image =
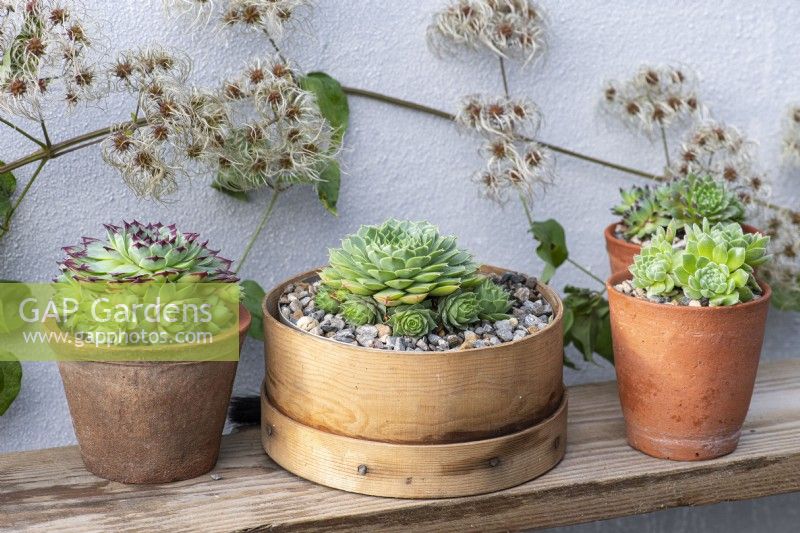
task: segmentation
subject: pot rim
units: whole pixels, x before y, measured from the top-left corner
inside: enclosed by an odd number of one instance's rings
[[[462,357],[469,354],[485,353],[489,350],[500,349],[521,343],[528,342],[555,327],[560,326],[563,319],[563,303],[558,294],[548,285],[537,280],[537,284],[546,288],[549,294],[542,294],[543,298],[551,305],[556,317],[544,328],[522,338],[492,346],[462,350],[450,350],[439,352],[398,351],[365,347],[355,344],[344,344],[329,338],[311,334],[298,328],[294,325],[288,326],[275,316],[280,316],[279,308],[274,310],[275,315],[267,308],[267,301],[272,294],[289,284],[297,280],[305,280],[317,274],[323,267],[318,267],[286,279],[267,292],[262,300],[262,309],[265,323],[269,321],[274,326],[308,336],[320,342],[327,343],[332,343],[337,346],[364,351],[366,353],[389,355],[393,357],[452,357],[455,353]],[[484,264],[480,267],[514,272],[513,270]]]
[[[104,364],[122,366],[146,366],[155,365],[164,366],[171,365],[173,366],[198,364],[214,362],[239,362],[237,361],[60,361],[59,359],[58,363],[81,363]],[[241,336],[248,331],[252,321],[252,316],[243,304],[239,303],[239,321],[237,334]],[[163,349],[163,347],[150,345],[141,347],[141,350],[150,351],[158,349]],[[191,344],[184,343],[172,345],[175,349],[184,349]],[[88,347],[93,349],[112,350],[118,349],[115,347],[108,347],[98,348],[93,346],[85,345],[84,348]],[[231,332],[225,335],[226,338],[235,335]]]
[[[607,241],[611,241],[616,243],[620,246],[631,249],[640,250],[642,245],[633,243],[624,239],[618,238],[615,233],[615,227],[621,223],[621,221],[615,221],[605,228],[604,235]]]
[[[741,309],[745,309],[762,305],[768,305],[770,301],[772,292],[771,287],[765,282],[761,280],[757,281],[763,292],[760,298],[730,306],[703,307],[677,306],[652,302],[624,294],[616,290],[614,286],[623,281],[631,279],[633,276],[627,269],[613,274],[606,280],[606,288],[609,295],[613,294],[621,298],[629,298],[636,301],[638,305],[657,307],[665,312],[672,310],[680,310],[681,312],[700,313],[708,313],[712,312],[719,313],[729,313]]]

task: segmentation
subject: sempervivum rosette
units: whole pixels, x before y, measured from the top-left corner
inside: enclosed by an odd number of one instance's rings
[[[107,236],[105,240],[84,237],[80,245],[65,247],[67,258],[59,264],[61,275],[58,281],[121,282],[173,281],[182,282],[235,282],[239,280],[230,269],[232,261],[218,256],[218,252],[207,247],[208,241],[199,242],[197,233],[179,233],[174,224],[168,226],[158,223],[145,225],[135,221],[123,223],[122,227],[106,224]]]
[[[447,296],[460,288],[470,288],[478,284],[481,278],[470,254],[458,248],[455,236],[441,236],[436,227],[426,222],[400,221],[391,219],[378,226],[362,226],[356,234],[346,237],[342,242],[342,247],[329,252],[330,266],[321,271],[320,276],[327,289],[343,289],[352,294],[363,296],[370,296],[383,305],[390,306],[420,303],[430,296],[435,297]]]

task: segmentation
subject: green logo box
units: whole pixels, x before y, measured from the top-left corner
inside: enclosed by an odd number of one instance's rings
[[[149,281],[140,283],[59,281],[51,283],[0,282],[0,360],[43,361],[63,360],[104,361],[234,361],[239,359],[239,286],[233,283]]]

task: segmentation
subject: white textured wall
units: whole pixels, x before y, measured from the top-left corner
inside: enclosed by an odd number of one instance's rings
[[[548,3],[551,48],[544,63],[525,70],[510,67],[511,92],[530,96],[546,114],[542,140],[654,172],[662,165],[657,146],[601,119],[595,108],[603,79],[627,77],[642,62],[687,64],[702,74],[701,96],[718,118],[737,125],[761,144],[762,163],[776,182],[777,200],[798,207],[799,177],[779,165],[780,121],[787,103],[800,99],[800,71],[797,66],[799,3],[775,0],[749,3],[738,1],[678,2],[574,0]],[[477,139],[457,132],[448,121],[353,97],[339,219],[333,219],[319,206],[311,190],[298,188],[285,195],[243,273],[267,287],[299,271],[324,262],[327,248],[363,223],[376,223],[390,216],[429,220],[453,234],[481,260],[533,273],[540,270],[520,207],[510,204],[504,211],[479,198],[469,178],[483,163],[476,153]],[[98,148],[71,154],[48,165],[15,218],[12,235],[0,244],[0,278],[47,280],[55,274],[61,246],[76,242],[81,235],[101,234],[100,223],[133,218],[178,223],[183,230],[200,232],[231,257],[238,257],[260,214],[266,196],[244,205],[210,190],[207,179],[184,184],[174,203],[160,205],[136,199],[122,184],[118,175],[101,162]],[[502,88],[495,59],[477,56],[455,61],[438,61],[427,49],[423,33],[439,1],[320,0],[307,28],[284,43],[287,54],[305,70],[325,70],[347,85],[368,88],[452,111],[461,95],[478,92],[499,94]],[[158,41],[189,48],[197,66],[197,83],[211,83],[234,71],[249,58],[269,52],[262,39],[233,33],[218,34],[210,28],[192,34],[163,15],[160,0],[109,2],[85,2],[99,14],[113,50]],[[535,207],[536,218],[556,217],[565,225],[572,255],[603,278],[608,274],[601,230],[611,219],[608,209],[616,200],[618,187],[634,183],[630,177],[566,157],[558,157],[558,183]],[[73,443],[75,438],[55,364],[25,364],[23,389],[17,401],[0,421],[0,452]],[[50,133],[56,140],[126,118],[132,109],[130,100],[115,99],[100,109],[83,109],[74,115],[53,117]],[[800,316],[772,312],[764,355],[768,358],[795,357]],[[236,384],[237,392],[255,392],[263,372],[261,345],[248,340]],[[613,369],[592,365],[579,372],[566,371],[568,383],[612,378]],[[8,161],[30,149],[4,130],[0,134],[0,158]],[[555,280],[556,285],[592,283],[579,272],[565,265]]]

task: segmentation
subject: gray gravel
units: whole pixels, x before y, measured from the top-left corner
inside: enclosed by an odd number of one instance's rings
[[[315,308],[314,298],[320,282],[291,284],[286,287],[279,301],[280,313],[289,321],[301,330],[339,342],[373,348],[397,351],[446,351],[493,346],[523,338],[548,326],[553,318],[552,306],[539,295],[537,279],[514,272],[507,272],[500,276],[492,275],[491,279],[508,290],[512,296],[511,318],[494,322],[482,321],[461,332],[435,331],[421,337],[394,336],[390,327],[385,324],[356,326],[349,326],[340,315],[329,314]]]

